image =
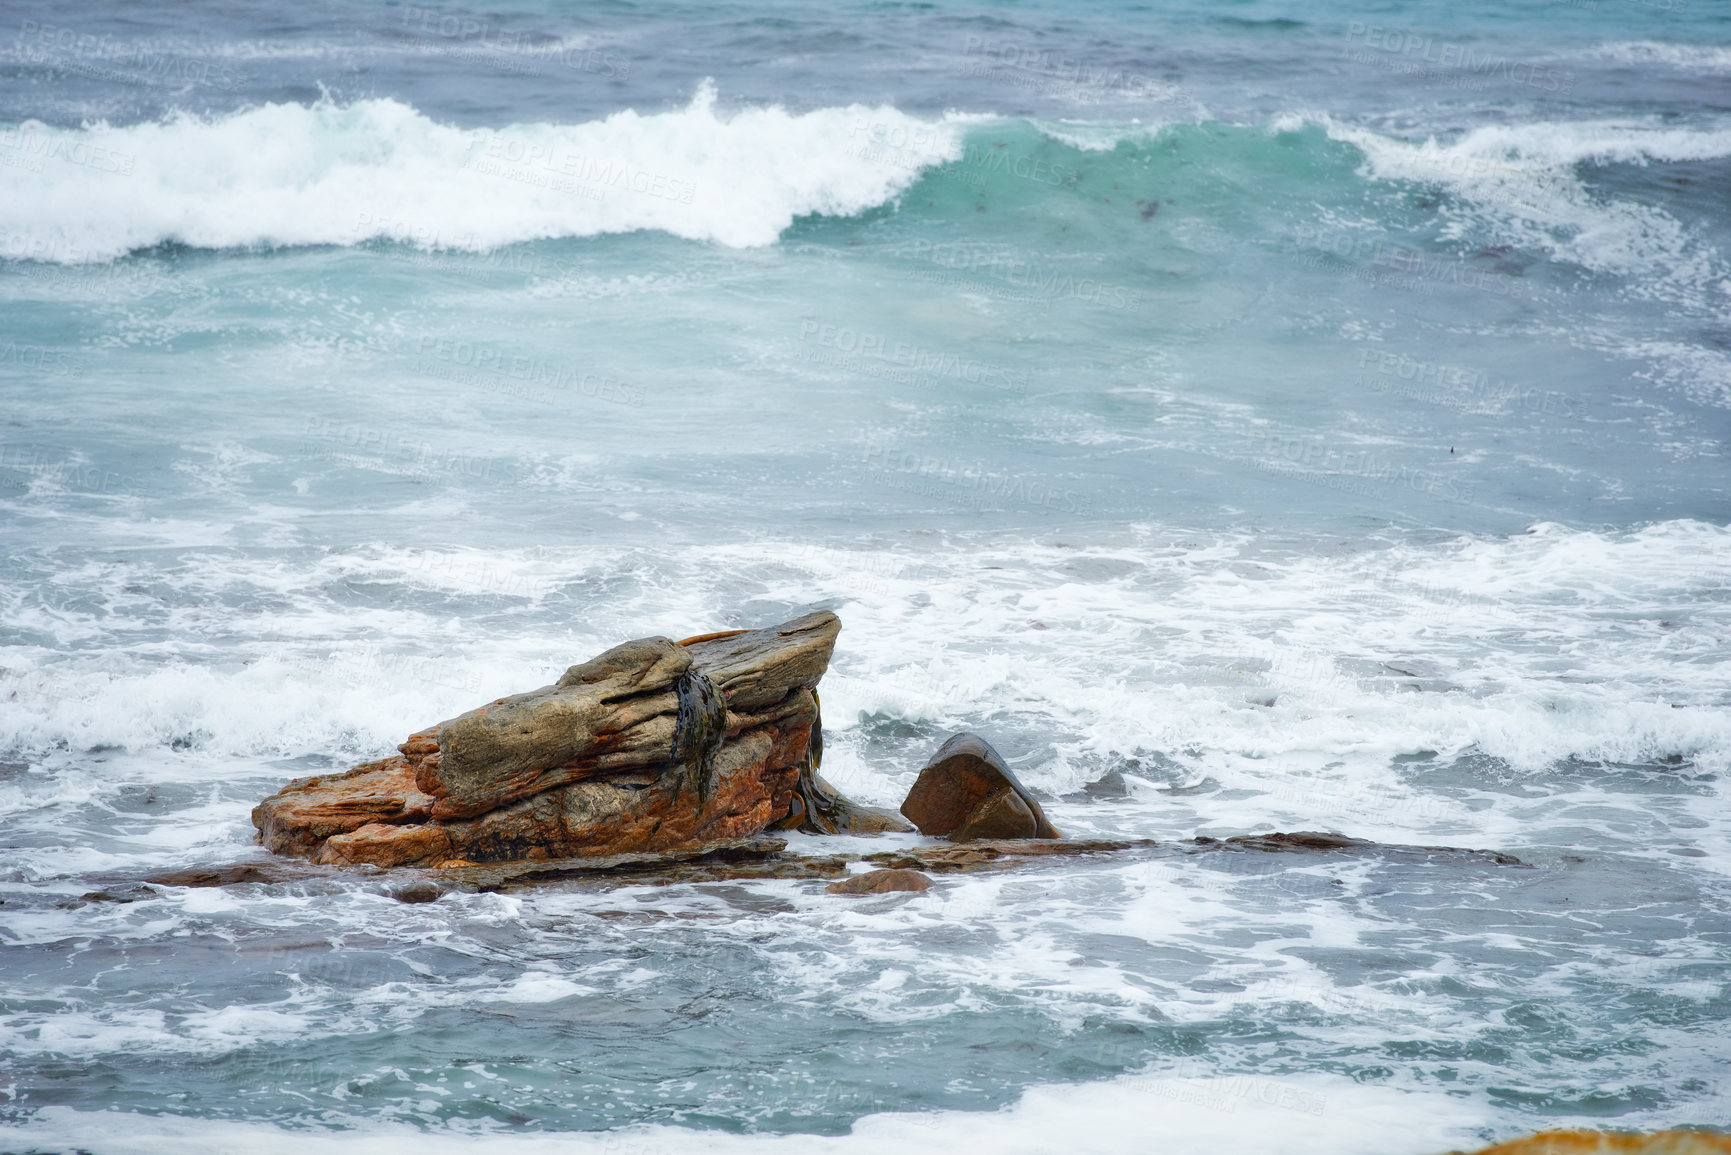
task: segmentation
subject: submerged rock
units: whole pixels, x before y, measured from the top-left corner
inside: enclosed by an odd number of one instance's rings
[[[1338,852],[1375,855],[1380,857],[1429,860],[1437,857],[1484,860],[1498,865],[1522,867],[1529,866],[1515,856],[1497,851],[1452,847],[1385,844],[1341,834],[1302,831],[1298,832],[1235,836],[1222,840],[1200,835],[1191,842],[1199,850],[1249,851],[1266,852]]]
[[[1021,839],[923,843],[869,854],[809,855],[789,852],[786,840],[763,835],[707,842],[669,849],[481,864],[450,858],[433,867],[407,868],[386,872],[365,864],[359,875],[384,875],[391,881],[381,891],[404,902],[425,902],[450,891],[493,892],[564,883],[586,888],[757,880],[843,880],[851,864],[862,862],[889,872],[967,873],[1033,866],[1051,860],[1111,855],[1123,859],[1179,861],[1207,853],[1352,854],[1399,863],[1421,863],[1441,868],[1478,864],[1531,869],[1514,857],[1496,852],[1456,848],[1389,845],[1333,834],[1297,833],[1165,843],[1144,839]],[[169,888],[290,884],[302,887],[338,881],[349,886],[358,872],[294,859],[278,859],[133,877],[91,877],[86,881],[102,886],[68,905],[102,902],[127,903],[157,898]]]
[[[537,861],[664,850],[756,835],[773,824],[854,834],[906,828],[899,818],[846,801],[816,774],[822,734],[815,689],[828,664],[841,624],[834,614],[820,611],[769,629],[706,634],[680,643],[659,636],[627,642],[569,670],[553,685],[493,702],[412,735],[393,756],[338,774],[296,780],[254,809],[253,820],[266,847],[324,864],[394,866]]]
[[[960,733],[948,739],[922,771],[900,810],[924,833],[961,842],[980,839],[1061,838],[1040,807],[997,752],[983,738],[971,733]]]
[[[825,887],[829,893],[848,894],[874,894],[896,892],[924,892],[933,885],[932,880],[926,875],[915,870],[905,869],[880,869],[853,876]]]
[[[1010,868],[1038,859],[1114,853],[1133,850],[1157,853],[1162,847],[1154,840],[1105,840],[1005,839],[971,841],[962,845],[942,844],[915,847],[864,855],[863,861],[882,864],[887,867],[926,870],[938,873],[975,872]]]

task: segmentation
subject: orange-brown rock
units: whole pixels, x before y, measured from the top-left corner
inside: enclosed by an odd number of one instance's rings
[[[830,830],[907,829],[899,818],[846,802],[815,774],[821,751],[821,723],[814,689],[828,664],[841,624],[835,615],[821,611],[769,629],[703,634],[682,644],[660,637],[627,642],[568,670],[553,686],[509,696],[409,736],[398,755],[339,774],[296,780],[253,810],[261,841],[272,850],[334,865],[433,866],[446,862],[498,863],[657,851],[755,835],[775,823]]]
[[[825,888],[829,893],[848,894],[874,894],[896,892],[922,892],[929,889],[933,883],[929,877],[915,870],[903,869],[880,869],[856,875],[829,885]]]
[[[1731,1155],[1731,1135],[1703,1132],[1671,1130],[1645,1134],[1632,1134],[1577,1130],[1547,1132],[1485,1148],[1474,1155]]]
[[[328,865],[355,865],[365,863],[381,866],[432,864],[451,858],[451,838],[446,828],[439,824],[395,825],[372,823],[347,833],[333,835],[324,842],[314,858],[315,862]]]
[[[346,772],[295,780],[254,809],[252,818],[263,844],[273,852],[313,856],[325,840],[373,824],[423,823],[431,817],[434,800],[419,791],[413,767],[401,755],[359,766]]]
[[[982,738],[969,732],[951,736],[922,770],[901,809],[923,833],[960,842],[981,839],[1061,838],[1038,804],[1010,770],[999,754]]]

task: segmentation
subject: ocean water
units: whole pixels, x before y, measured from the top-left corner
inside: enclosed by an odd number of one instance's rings
[[[12,2],[0,30],[0,1148],[24,1151],[502,1150],[511,1152],[1250,1151],[1430,1155],[1550,1126],[1731,1125],[1731,9],[1713,0],[1124,3],[305,4]],[[823,691],[828,776],[857,799],[893,807],[946,734],[974,728],[999,746],[1065,833],[1175,839],[1301,829],[1512,852],[1529,867],[1303,856],[1081,861],[941,880],[929,894],[845,900],[808,881],[533,890],[402,905],[376,880],[172,891],[122,904],[79,896],[156,870],[259,860],[248,811],[290,777],[381,756],[415,728],[554,675],[619,640],[764,624],[829,607],[845,624]],[[1122,797],[1080,789],[1116,770]]]

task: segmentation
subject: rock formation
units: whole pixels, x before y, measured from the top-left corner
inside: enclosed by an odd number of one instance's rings
[[[821,722],[815,688],[829,661],[841,625],[835,615],[820,611],[770,629],[703,635],[678,644],[662,636],[627,642],[567,671],[553,686],[506,697],[410,736],[395,755],[340,774],[296,780],[254,809],[253,821],[268,849],[336,865],[461,865],[659,851],[754,835],[773,825],[829,833],[908,829],[898,817],[848,802],[820,778]]]
[[[971,733],[960,733],[947,740],[922,771],[900,810],[925,834],[962,842],[980,839],[1061,838],[1040,807],[997,752],[983,738]]]
[[[874,894],[896,892],[924,892],[932,886],[932,879],[919,871],[907,869],[879,869],[856,875],[829,885],[825,888],[829,893],[848,894]]]
[[[1291,853],[1369,855],[1405,861],[1461,860],[1524,867],[1512,856],[1490,851],[1382,845],[1338,834],[1303,832],[1193,839],[1187,846],[1140,840],[1065,840],[989,743],[971,732],[951,736],[923,768],[901,809],[923,834],[947,841],[861,855],[787,855],[785,840],[762,836],[768,830],[866,834],[915,829],[897,815],[850,802],[821,777],[822,731],[817,691],[841,627],[834,614],[819,611],[772,628],[701,635],[678,643],[659,636],[627,642],[569,670],[551,686],[499,699],[410,736],[395,755],[337,774],[295,780],[253,810],[260,841],[273,852],[310,859],[314,866],[438,867],[439,884],[412,883],[391,892],[406,902],[433,901],[449,887],[487,890],[554,880],[668,883],[736,878],[835,878],[858,860],[884,869],[838,881],[836,893],[879,893],[930,885],[924,874],[1002,869],[1051,857],[1129,852],[1172,857],[1204,853]],[[243,865],[121,881],[80,901],[132,902],[152,886],[211,886],[284,881],[283,866]]]

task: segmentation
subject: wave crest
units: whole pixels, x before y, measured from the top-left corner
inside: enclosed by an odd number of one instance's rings
[[[687,108],[647,116],[632,110],[577,125],[536,123],[473,131],[442,124],[393,99],[265,105],[211,120],[181,113],[158,123],[57,129],[32,121],[0,131],[0,257],[74,263],[101,261],[166,242],[214,249],[398,241],[433,248],[484,250],[523,241],[652,230],[738,248],[772,244],[799,216],[852,215],[891,201],[927,168],[960,155],[959,130],[951,124],[922,122],[891,107],[846,106],[794,115],[777,106],[717,112],[715,89],[706,81]],[[872,138],[895,134],[901,164],[887,165],[869,149]]]

